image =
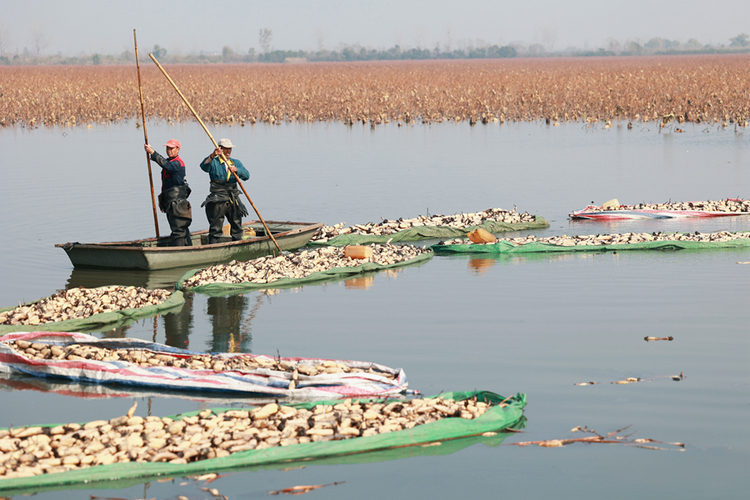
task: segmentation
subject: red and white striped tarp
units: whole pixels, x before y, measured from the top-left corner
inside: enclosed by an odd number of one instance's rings
[[[274,358],[262,355],[225,353],[215,354],[223,358],[239,356],[259,357],[297,363],[301,365],[318,365],[327,361],[368,371],[347,373],[329,373],[306,376],[299,372],[295,389],[289,389],[293,373],[284,371],[261,368],[253,370],[229,370],[217,371],[209,369],[198,370],[168,366],[142,366],[127,361],[69,360],[31,358],[11,347],[7,342],[19,340],[65,346],[75,344],[120,349],[139,349],[179,357],[204,354],[137,339],[101,339],[81,333],[55,332],[17,332],[0,337],[0,372],[14,373],[102,384],[112,384],[142,388],[202,392],[216,392],[248,396],[269,396],[303,400],[394,395],[406,392],[408,384],[404,371],[369,362],[304,358]]]
[[[609,220],[655,219],[686,218],[700,218],[750,215],[750,212],[744,211],[726,212],[720,211],[698,210],[666,210],[638,208],[634,205],[620,205],[620,207],[615,209],[604,209],[603,207],[592,205],[588,205],[584,209],[571,212],[568,216],[572,219]],[[740,202],[744,200],[733,199],[729,201]],[[694,204],[698,204],[703,202],[690,202]]]

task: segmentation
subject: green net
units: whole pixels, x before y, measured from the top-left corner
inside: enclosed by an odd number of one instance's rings
[[[324,242],[318,241],[312,241],[308,243],[309,247],[359,245],[377,243],[387,243],[390,239],[391,243],[416,241],[428,239],[445,239],[465,237],[471,231],[478,228],[484,229],[491,233],[495,233],[549,228],[550,224],[543,218],[537,216],[535,222],[509,224],[495,221],[485,221],[482,225],[459,228],[448,226],[419,226],[406,229],[393,234],[385,235],[369,235],[347,234],[339,235]]]
[[[378,272],[383,270],[424,264],[434,256],[433,252],[426,252],[413,258],[392,264],[385,265],[369,262],[351,267],[339,267],[313,273],[303,278],[284,278],[268,283],[253,283],[249,282],[237,283],[213,283],[192,287],[185,286],[185,282],[201,270],[197,269],[189,271],[179,279],[175,286],[179,290],[184,290],[209,295],[223,295],[268,288],[291,288],[307,284],[344,279],[365,274]]]
[[[508,436],[515,434],[515,431],[525,428],[526,419],[523,415],[519,420],[505,427],[508,431],[491,431],[474,436],[451,439],[401,447],[396,447],[373,451],[320,458],[301,459],[298,463],[307,467],[312,466],[366,464],[426,456],[446,456],[477,444],[482,444],[489,447],[499,447]],[[27,487],[2,488],[0,482],[0,492],[8,496],[27,495],[49,491],[89,489],[122,489],[145,483],[151,480],[163,480],[195,474],[174,473],[156,476],[150,475],[110,480],[106,482],[84,483],[35,485]],[[230,466],[209,471],[215,473],[228,471],[232,473],[268,470],[284,470],[295,466],[288,461],[246,466]]]
[[[282,464],[287,467],[294,462],[325,459],[330,460],[347,456],[346,463],[352,463],[350,456],[355,455],[357,460],[362,462],[398,458],[409,456],[403,449],[443,441],[469,437],[516,427],[522,424],[522,413],[526,403],[526,394],[518,394],[508,399],[488,391],[442,393],[441,398],[459,401],[475,398],[479,401],[494,405],[482,415],[475,419],[448,418],[398,431],[366,437],[320,442],[303,443],[287,446],[237,452],[225,457],[202,460],[185,464],[175,464],[160,462],[132,462],[103,465],[57,473],[0,480],[0,493],[7,495],[83,486],[101,488],[119,488],[158,477],[191,475],[238,469],[259,468],[270,468]],[[301,403],[290,406],[309,409],[319,404],[336,404],[340,401]],[[195,415],[198,411],[170,417],[176,420]],[[229,409],[215,409],[215,413],[219,414]],[[368,456],[373,452],[381,452],[381,456]],[[400,449],[393,457],[388,452]],[[499,402],[505,402],[508,406],[500,407]]]
[[[139,308],[132,308],[97,314],[81,319],[70,319],[62,321],[45,323],[34,325],[0,325],[0,335],[22,331],[61,331],[88,332],[113,329],[133,322],[139,319],[172,312],[179,312],[185,302],[182,292],[176,290],[161,304],[147,306]],[[18,306],[2,308],[0,312],[11,310]],[[46,299],[42,298],[24,305],[31,305]],[[111,287],[100,287],[104,289]]]
[[[673,251],[680,250],[719,249],[750,249],[750,239],[744,238],[732,239],[734,240],[707,242],[670,240],[664,241],[649,241],[626,244],[598,245],[583,245],[563,246],[540,242],[533,242],[520,245],[515,245],[506,241],[501,241],[491,244],[455,244],[451,245],[437,244],[430,247],[438,255],[455,254],[509,254],[542,253],[598,252],[645,250]]]

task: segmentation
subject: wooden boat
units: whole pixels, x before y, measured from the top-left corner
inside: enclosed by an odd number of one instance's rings
[[[170,247],[170,236],[129,241],[96,243],[85,243],[71,242],[54,245],[65,250],[74,267],[81,267],[138,270],[156,270],[190,266],[199,267],[234,260],[249,260],[278,251],[260,221],[251,221],[243,224],[243,228],[255,230],[255,236],[232,242],[230,236],[222,236],[220,242],[215,244],[208,244],[208,230],[199,231],[192,234],[193,247]],[[316,230],[322,227],[324,223],[265,221],[282,250],[292,250],[303,246],[309,241]]]

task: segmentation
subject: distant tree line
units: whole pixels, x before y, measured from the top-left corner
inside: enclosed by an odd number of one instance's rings
[[[151,51],[158,60],[169,63],[260,63],[404,60],[481,59],[528,57],[558,57],[562,56],[585,57],[703,54],[750,52],[750,35],[743,33],[729,39],[729,45],[705,45],[695,39],[689,39],[686,43],[655,37],[642,44],[639,40],[628,40],[623,43],[610,38],[607,47],[594,50],[582,50],[573,48],[552,52],[552,45],[511,43],[503,46],[485,44],[450,50],[441,50],[439,43],[433,49],[417,48],[402,48],[399,44],[387,49],[372,49],[356,45],[344,46],[337,50],[325,50],[322,46],[316,51],[272,50],[273,32],[266,28],[259,31],[259,42],[262,52],[257,52],[252,47],[246,52],[239,52],[225,45],[220,53],[206,53],[183,55],[169,54],[166,48],[155,44]],[[119,56],[99,54],[65,57],[61,55],[43,56],[42,52],[50,43],[43,33],[34,36],[35,43],[33,52],[25,48],[23,53],[10,55],[0,33],[0,65],[32,65],[37,64],[80,65],[120,64],[133,62],[134,56],[133,51],[124,51]],[[141,60],[148,60],[146,49],[141,56]]]

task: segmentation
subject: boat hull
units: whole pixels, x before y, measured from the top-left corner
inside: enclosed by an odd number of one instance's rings
[[[234,260],[243,261],[278,252],[271,238],[266,235],[262,224],[258,221],[251,221],[242,225],[255,229],[258,236],[238,241],[224,241],[214,244],[207,244],[208,230],[192,233],[193,247],[169,247],[169,237],[129,241],[100,243],[68,243],[54,245],[64,249],[74,267],[91,268],[141,270],[156,270],[192,266],[202,266]],[[316,230],[322,227],[322,223],[268,221],[266,222],[281,250],[292,250],[302,247],[309,241]]]

